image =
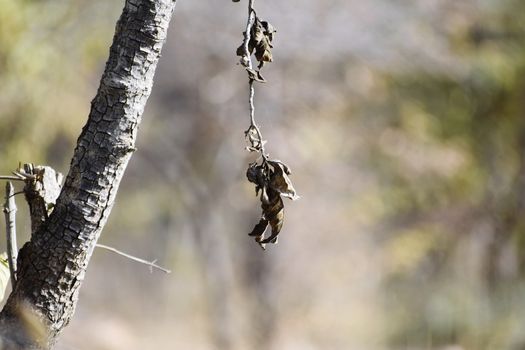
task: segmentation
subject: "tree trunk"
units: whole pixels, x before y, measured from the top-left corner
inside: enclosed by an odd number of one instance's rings
[[[52,347],[61,331],[68,323],[73,315],[86,269],[97,240],[109,216],[122,176],[134,149],[138,125],[153,84],[153,78],[176,0],[127,0],[122,14],[117,24],[109,58],[96,96],[92,102],[88,120],[79,137],[69,171],[52,213],[32,232],[31,239],[20,251],[18,259],[17,283],[0,315],[0,330],[4,348],[22,349],[29,348],[47,349]]]

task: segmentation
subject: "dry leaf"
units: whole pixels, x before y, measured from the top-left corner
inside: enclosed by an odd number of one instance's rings
[[[297,195],[295,190],[289,177],[290,171],[288,167],[283,163],[279,161],[268,161],[273,166],[274,170],[271,175],[269,184],[272,189],[280,193],[280,194],[293,200],[300,198]]]
[[[268,220],[261,218],[258,224],[257,223],[250,234],[249,232],[249,236],[254,236],[258,237],[260,236],[262,237],[268,225]]]
[[[261,191],[260,197],[262,212],[260,220],[249,235],[254,236],[256,240],[264,250],[267,243],[277,243],[277,238],[282,228],[284,217],[284,205],[282,197],[286,197],[294,200],[299,198],[294,188],[288,175],[291,174],[289,167],[279,160],[263,160],[261,164],[253,163],[249,165],[246,175],[249,181],[256,185],[256,195]],[[265,238],[263,237],[268,225],[271,227],[271,235]]]
[[[236,54],[241,57],[241,62],[247,69],[250,79],[261,82],[266,82],[258,70],[254,70],[248,67],[248,60],[246,56],[254,54],[259,63],[258,68],[262,68],[265,62],[272,62],[273,58],[271,50],[273,47],[272,43],[276,30],[268,21],[262,21],[256,16],[250,32],[250,38],[248,44],[248,55],[245,51],[244,42],[236,49]],[[243,32],[244,35],[247,32]]]
[[[269,200],[268,204],[262,203],[263,214],[264,218],[269,221],[270,226],[272,231],[270,236],[261,241],[261,243],[277,243],[277,237],[281,230],[283,224],[284,216],[284,204],[281,197],[278,192],[269,189],[268,192]]]
[[[248,67],[246,67],[247,72],[250,79],[258,82],[265,83],[267,82],[260,72],[260,71],[255,70]]]

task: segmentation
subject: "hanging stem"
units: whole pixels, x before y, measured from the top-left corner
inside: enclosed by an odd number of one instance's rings
[[[253,5],[255,0],[249,0],[248,7],[248,17],[246,26],[246,30],[244,33],[244,55],[242,63],[245,67],[252,69],[253,68],[252,64],[251,55],[249,51],[249,43],[251,34],[251,30],[253,25],[255,21],[255,16],[256,18],[255,11]]]
[[[249,126],[253,126],[256,127],[255,120],[255,114],[254,97],[255,93],[254,80],[252,79],[250,79],[249,84],[249,95],[250,113],[250,117],[251,125]]]
[[[255,93],[254,80],[249,76],[249,95],[250,117],[250,126],[244,134],[248,134],[251,130],[255,131],[257,139],[259,140],[259,144],[257,148],[258,151],[261,155],[263,162],[266,162],[268,157],[265,151],[263,138],[260,129],[256,123],[255,118],[255,110],[254,99]],[[254,6],[254,0],[249,0],[248,5],[248,17],[246,27],[244,34],[244,43],[243,41],[244,54],[240,61],[247,69],[251,70],[253,69],[253,65],[249,48],[249,43],[251,39],[251,33],[256,17]]]

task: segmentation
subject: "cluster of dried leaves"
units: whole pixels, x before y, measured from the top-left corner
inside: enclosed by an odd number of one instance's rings
[[[282,197],[286,197],[290,199],[295,200],[299,198],[289,177],[291,173],[290,169],[284,162],[277,160],[270,160],[265,152],[264,147],[266,140],[263,140],[259,129],[256,125],[252,124],[245,132],[246,140],[248,144],[247,150],[251,152],[259,152],[260,156],[259,160],[252,163],[248,167],[246,175],[249,181],[255,184],[255,189],[256,195],[260,197],[262,212],[261,217],[258,223],[249,234],[254,237],[256,242],[264,249],[266,244],[271,243],[277,243],[284,219],[284,203]],[[265,238],[265,233],[269,226],[271,229],[271,234]]]
[[[272,43],[276,30],[268,21],[261,21],[257,15],[255,15],[255,19],[250,31],[250,39],[248,43],[249,55],[255,54],[255,57],[259,62],[257,70],[251,68],[248,63],[249,61],[245,51],[245,45],[244,41],[236,50],[236,54],[241,57],[240,63],[245,67],[248,72],[249,78],[252,80],[265,83],[266,81],[259,71],[264,65],[265,62],[272,62],[273,58],[271,50],[273,47]]]
[[[282,197],[286,197],[294,200],[299,199],[289,177],[291,173],[288,166],[280,161],[276,160],[263,160],[260,165],[256,162],[249,165],[246,175],[249,181],[255,184],[256,195],[260,196],[262,212],[261,219],[249,235],[254,236],[256,243],[257,241],[264,250],[266,243],[276,243],[283,224],[284,216],[284,205]],[[271,234],[265,238],[264,234],[269,225],[271,228]]]
[[[249,235],[254,237],[256,242],[264,249],[267,243],[276,243],[283,224],[284,216],[284,203],[282,197],[286,197],[294,200],[299,198],[289,177],[291,173],[289,167],[279,160],[270,160],[264,148],[266,142],[262,137],[259,127],[255,124],[253,99],[254,91],[253,81],[266,82],[260,71],[266,62],[272,62],[272,43],[276,30],[269,22],[260,20],[253,8],[253,0],[249,0],[248,6],[249,12],[249,17],[246,31],[244,33],[244,41],[237,49],[236,54],[241,57],[240,62],[247,69],[250,85],[250,115],[251,123],[245,134],[248,145],[246,150],[260,154],[258,160],[250,164],[246,174],[249,181],[255,184],[255,190],[260,199],[262,211],[260,220]],[[253,69],[251,58],[253,54],[259,62],[257,70]],[[265,237],[268,227],[272,228],[271,233]],[[240,0],[232,0],[236,3]]]

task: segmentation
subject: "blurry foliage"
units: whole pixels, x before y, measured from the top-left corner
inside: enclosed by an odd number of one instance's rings
[[[516,2],[472,23],[472,30],[451,37],[463,67],[457,72],[438,72],[412,71],[408,73],[383,74],[390,95],[381,102],[390,112],[371,151],[370,163],[380,174],[385,202],[396,205],[383,218],[382,240],[388,265],[384,286],[387,291],[385,308],[391,312],[388,330],[392,346],[414,346],[418,349],[457,343],[467,349],[519,349],[525,344],[525,335],[518,331],[525,324],[521,299],[525,277],[524,223],[525,219],[525,44],[525,3]]]
[[[53,166],[63,167],[70,153],[79,130],[87,114],[88,102],[85,98],[88,86],[86,77],[93,69],[93,61],[100,65],[100,57],[106,54],[111,37],[98,35],[102,29],[107,34],[111,19],[105,17],[101,18],[95,15],[97,11],[110,9],[116,5],[102,4],[91,5],[78,1],[34,1],[0,0],[0,83],[2,87],[0,98],[1,125],[0,130],[0,167],[5,172],[15,168],[19,160],[37,163],[51,162]],[[94,26],[97,30],[91,31],[87,24]],[[82,20],[86,25],[77,25]]]

